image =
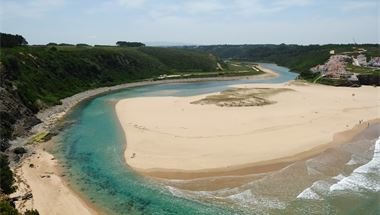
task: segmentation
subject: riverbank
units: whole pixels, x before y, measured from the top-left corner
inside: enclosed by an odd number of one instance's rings
[[[58,162],[54,157],[43,149],[45,143],[39,143],[31,145],[27,145],[28,155],[24,155],[20,163],[12,165],[14,173],[18,179],[16,183],[19,189],[13,196],[24,196],[25,194],[32,193],[33,197],[28,200],[16,202],[17,208],[22,211],[28,209],[35,208],[42,214],[96,214],[96,210],[92,209],[92,205],[83,200],[65,181],[64,177],[60,174]],[[20,139],[13,145],[18,146],[23,146],[31,140],[35,139],[35,135],[47,133],[74,107],[79,103],[98,95],[127,88],[151,85],[159,84],[178,83],[206,81],[247,79],[251,80],[266,79],[272,78],[277,76],[275,72],[269,73],[264,74],[249,76],[202,78],[168,80],[154,81],[148,80],[141,82],[124,84],[111,87],[100,88],[83,92],[62,100],[62,105],[52,107],[38,113],[37,117],[43,122],[35,127],[31,130],[32,135],[24,139]]]
[[[62,104],[41,111],[35,116],[43,122],[32,129],[34,133],[49,129],[55,125],[57,121],[63,117],[67,112],[79,103],[86,100],[98,95],[128,88],[146,86],[150,85],[154,85],[176,83],[186,83],[206,81],[217,81],[238,80],[242,79],[253,80],[268,79],[277,77],[279,75],[277,73],[271,70],[261,66],[258,67],[266,74],[262,74],[250,76],[243,76],[221,77],[195,78],[169,79],[171,80],[145,80],[140,82],[130,83],[123,84],[109,87],[104,87],[86,91],[74,95],[61,100]]]
[[[27,209],[33,208],[38,210],[40,214],[52,214],[61,215],[72,214],[95,215],[99,214],[96,209],[92,208],[89,203],[85,202],[76,192],[69,187],[64,178],[65,175],[62,174],[59,167],[59,161],[56,160],[53,155],[45,151],[45,143],[38,146],[35,146],[33,154],[22,161],[21,165],[14,170],[16,175],[18,190],[11,196],[24,196],[31,193],[33,197],[15,202],[18,210],[23,211]]]
[[[371,123],[376,123],[380,117],[379,109],[380,105],[380,89],[372,87],[350,88],[338,88],[320,85],[304,84],[253,84],[236,87],[243,88],[266,88],[277,89],[284,88],[290,90],[265,98],[274,102],[269,105],[248,107],[222,107],[214,105],[190,104],[216,94],[187,97],[158,97],[125,99],[118,102],[116,106],[116,111],[124,131],[128,134],[126,138],[128,145],[125,152],[125,161],[133,168],[143,174],[156,177],[167,178],[191,178],[265,172],[282,168],[295,161],[315,155],[334,145],[347,142]]]

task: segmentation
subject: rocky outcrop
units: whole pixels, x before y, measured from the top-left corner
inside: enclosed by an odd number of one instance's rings
[[[40,122],[34,115],[32,111],[26,107],[18,96],[11,93],[6,89],[1,87],[0,90],[0,130],[1,128],[0,136],[1,140],[0,145],[1,152],[2,151],[9,147],[8,140],[12,139],[17,136],[23,136],[28,133],[28,132],[32,127]]]
[[[0,64],[0,125],[0,150],[5,151],[9,146],[9,141],[17,136],[24,136],[32,127],[40,122],[35,116],[32,110],[25,106],[22,100],[18,94],[16,88],[11,81],[12,77],[4,67],[0,62]]]
[[[365,85],[371,85],[380,86],[380,75],[379,75],[362,74],[357,76],[359,80],[360,84]]]

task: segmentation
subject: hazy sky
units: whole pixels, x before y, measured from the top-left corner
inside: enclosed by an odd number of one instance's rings
[[[118,40],[150,42],[175,42],[191,44],[255,44],[270,43],[274,44],[285,43],[299,44],[352,43],[354,39],[359,43],[380,43],[380,9],[379,0],[17,0],[16,0],[0,0],[0,32],[21,34],[32,44],[45,44],[49,42],[85,43],[94,44],[113,44]]]

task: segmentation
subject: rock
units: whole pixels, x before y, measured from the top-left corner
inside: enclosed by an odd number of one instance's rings
[[[27,152],[25,148],[21,147],[15,147],[17,148],[13,149],[13,152],[16,154],[21,155],[26,153]]]

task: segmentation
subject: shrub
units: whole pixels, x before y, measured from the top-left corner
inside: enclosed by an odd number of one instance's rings
[[[14,192],[15,188],[13,186],[14,180],[13,173],[10,169],[9,166],[8,157],[5,155],[0,155],[0,186],[1,192],[6,193],[4,194],[9,194],[13,192]]]
[[[0,214],[9,215],[19,215],[18,211],[13,207],[12,206],[8,201],[1,200],[0,203]]]
[[[33,209],[32,210],[28,210],[23,214],[26,215],[39,215],[39,212],[37,210]]]

